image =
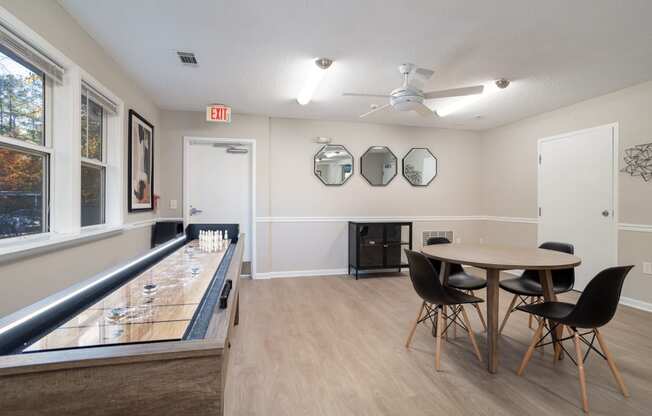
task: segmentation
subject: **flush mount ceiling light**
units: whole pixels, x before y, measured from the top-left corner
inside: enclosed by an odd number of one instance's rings
[[[319,58],[314,61],[314,65],[311,65],[310,72],[307,76],[305,85],[304,86],[299,93],[297,97],[297,102],[301,105],[307,105],[311,100],[316,90],[324,77],[326,72],[331,66],[333,62],[331,59],[325,58]]]
[[[488,96],[506,88],[510,85],[510,81],[503,78],[501,79],[483,84],[484,88],[482,94],[464,97],[441,107],[437,108],[436,113],[439,117],[445,117],[455,112],[457,112],[487,97]]]

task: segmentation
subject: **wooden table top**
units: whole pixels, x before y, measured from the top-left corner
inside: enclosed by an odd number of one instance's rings
[[[24,351],[38,351],[65,348],[85,347],[109,344],[120,344],[138,342],[168,340],[178,340],[182,338],[214,275],[226,252],[211,252],[201,251],[196,240],[183,246],[104,298],[80,313],[29,347]],[[145,294],[145,285],[156,284],[156,293]]]
[[[582,260],[576,256],[556,251],[537,248],[531,248],[504,246],[485,244],[437,244],[423,247],[422,253],[429,257],[448,262],[468,265],[485,269],[511,270],[516,269],[546,270],[572,268],[578,266]]]

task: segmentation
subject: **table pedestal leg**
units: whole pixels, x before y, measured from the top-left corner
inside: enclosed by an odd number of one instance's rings
[[[553,286],[552,273],[549,269],[547,270],[540,270],[539,273],[540,280],[543,287],[544,297],[545,301],[556,301],[557,299],[555,292],[554,294]],[[563,351],[559,351],[560,347],[556,340],[563,338],[563,328],[560,324],[551,334],[554,342],[553,346],[555,351],[554,357],[559,357],[559,359],[563,359]],[[550,326],[554,323],[549,322]]]
[[[487,313],[487,334],[488,354],[487,359],[489,373],[496,373],[498,368],[498,330],[499,308],[499,270],[493,269],[487,269],[487,297],[486,301]]]
[[[448,279],[450,272],[450,263],[441,260],[440,272],[439,277],[442,286],[447,286]],[[443,323],[444,327],[442,330],[448,327],[448,320],[446,317],[447,307],[443,306],[440,312],[444,315]],[[448,333],[447,330],[444,334],[445,339],[448,339]]]

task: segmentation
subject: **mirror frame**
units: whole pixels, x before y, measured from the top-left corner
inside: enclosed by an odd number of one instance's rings
[[[366,150],[360,158],[360,172],[361,176],[365,179],[370,186],[379,187],[383,187],[389,185],[394,179],[398,174],[398,159],[394,153],[393,153],[389,147],[385,146],[371,146]],[[386,184],[374,184],[364,175],[363,170],[363,164],[362,160],[372,149],[381,147],[386,149],[389,153],[395,160],[395,170],[393,175]]]
[[[439,165],[437,157],[431,152],[429,148],[421,147],[412,147],[406,154],[402,159],[402,174],[406,181],[411,185],[417,187],[428,187],[437,176],[439,171]],[[428,183],[424,184],[415,184],[411,182],[409,178],[405,174],[405,159],[415,150],[424,150],[430,154],[436,161],[437,169],[434,176],[430,179]]]
[[[352,154],[344,145],[334,144],[325,144],[314,154],[313,159],[313,173],[316,178],[319,179],[322,184],[326,186],[342,186],[347,183],[350,178],[355,174],[355,158]],[[348,153],[351,158],[351,173],[342,183],[338,184],[330,184],[325,182],[321,176],[317,174],[317,171],[316,167],[317,163],[316,159],[319,154],[328,146],[338,146]]]

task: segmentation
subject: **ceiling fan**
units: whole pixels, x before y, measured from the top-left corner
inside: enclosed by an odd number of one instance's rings
[[[399,111],[415,111],[421,115],[430,117],[437,116],[437,113],[424,104],[424,100],[442,98],[463,96],[479,94],[483,92],[484,87],[481,85],[428,92],[423,92],[420,88],[410,84],[410,77],[416,75],[426,80],[432,77],[434,71],[428,69],[416,67],[416,65],[409,63],[399,65],[398,69],[403,77],[403,86],[393,90],[389,95],[377,94],[351,93],[344,93],[343,96],[389,98],[389,103],[377,107],[359,116],[362,118],[390,107]]]

